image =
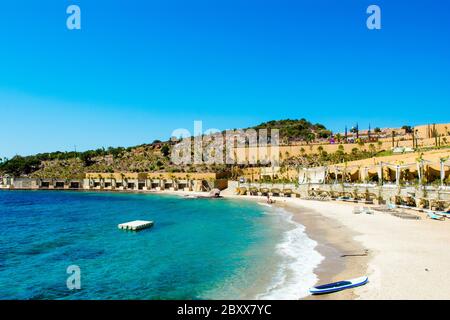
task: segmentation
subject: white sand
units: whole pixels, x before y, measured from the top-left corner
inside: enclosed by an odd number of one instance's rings
[[[354,239],[371,251],[373,258],[369,261],[368,274],[370,283],[355,290],[360,299],[450,299],[450,221],[437,221],[429,219],[415,220],[406,220],[391,216],[390,214],[377,212],[373,215],[362,214],[356,215],[352,212],[354,205],[345,203],[312,201],[297,199],[286,199],[286,202],[306,208],[312,209],[325,216],[336,220],[358,234]]]

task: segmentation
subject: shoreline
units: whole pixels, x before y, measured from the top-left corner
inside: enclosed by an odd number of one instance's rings
[[[296,198],[274,198],[277,202],[272,206],[275,208],[280,208],[292,215],[292,220],[297,223],[305,227],[305,232],[308,238],[318,243],[314,249],[323,256],[323,260],[314,268],[313,272],[318,279],[316,285],[324,284],[359,277],[367,274],[368,264],[372,256],[369,250],[364,247],[360,242],[355,239],[358,234],[336,220],[328,217],[323,216],[321,212],[301,205]],[[355,292],[357,288],[345,290],[331,294],[323,295],[310,295],[299,300],[350,300],[359,299],[359,295]],[[245,196],[224,195],[224,198],[245,200],[265,203],[267,197],[259,196],[253,196],[249,197]]]
[[[292,212],[294,221],[298,222],[306,228],[305,232],[309,238],[317,242],[316,250],[325,258],[322,261],[314,270],[318,280],[315,285],[330,283],[358,277],[366,274],[370,256],[367,249],[354,239],[357,234],[335,220],[324,217],[318,212],[301,206],[296,204],[287,203],[282,205],[288,212]],[[360,298],[353,289],[349,289],[326,295],[313,295],[303,298],[305,300],[352,300]]]

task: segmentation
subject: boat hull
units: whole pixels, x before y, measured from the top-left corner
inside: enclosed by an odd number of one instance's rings
[[[324,285],[314,287],[309,290],[311,294],[316,295],[320,294],[324,294],[336,292],[364,285],[368,282],[368,277],[364,276],[366,277],[362,277],[344,281],[341,281]]]

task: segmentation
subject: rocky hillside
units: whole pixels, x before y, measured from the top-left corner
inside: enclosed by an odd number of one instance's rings
[[[8,174],[14,176],[57,178],[65,178],[78,177],[87,172],[160,172],[164,171],[171,172],[190,172],[223,171],[227,169],[225,165],[197,165],[175,166],[170,161],[170,156],[173,143],[156,140],[152,143],[133,147],[105,148],[80,152],[61,152],[43,153],[25,157],[21,156],[0,160],[0,175]],[[265,122],[251,128],[279,129],[281,138],[284,143],[301,140],[308,141],[329,136],[330,132],[322,124],[313,124],[304,119],[296,120],[287,119]]]
[[[41,154],[25,157],[17,156],[9,160],[3,161],[0,165],[0,175],[7,174],[14,176],[24,176],[38,178],[72,178],[81,177],[84,173],[91,172],[164,172],[197,172],[220,171],[225,170],[225,166],[209,166],[205,165],[195,166],[188,165],[184,166],[176,166],[170,162],[170,157],[171,143],[158,143],[128,148],[120,148],[120,152],[112,148],[85,152],[81,153],[61,153]]]

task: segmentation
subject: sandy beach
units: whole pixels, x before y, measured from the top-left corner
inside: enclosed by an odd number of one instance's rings
[[[370,283],[364,286],[352,290],[359,299],[450,299],[449,279],[450,273],[450,252],[447,247],[450,240],[450,224],[446,221],[437,221],[425,218],[422,213],[422,220],[406,220],[398,218],[386,213],[377,212],[373,215],[362,214],[356,215],[351,212],[356,204],[314,201],[295,199],[282,199],[296,208],[301,216],[302,208],[315,211],[319,215],[318,219],[333,219],[336,227],[327,229],[329,242],[334,243],[334,238],[344,251],[356,249],[351,242],[341,241],[343,237],[337,234],[350,231],[351,238],[360,244],[356,252],[368,251],[367,262],[367,273]],[[360,273],[352,275],[352,270],[363,271],[366,262],[358,257],[345,257],[345,271],[342,275],[347,274],[351,277],[360,276]],[[314,233],[309,234],[314,240]]]
[[[319,266],[314,271],[318,278],[318,284],[324,284],[339,281],[345,279],[350,279],[367,274],[367,266],[370,252],[359,242],[353,239],[357,234],[336,220],[325,217],[315,210],[304,207],[299,208],[296,204],[282,202],[278,205],[292,213],[295,221],[305,226],[308,237],[314,240],[318,243],[316,249],[325,258]],[[329,295],[310,296],[304,299],[311,300],[345,300],[359,298],[353,290],[345,290]]]

